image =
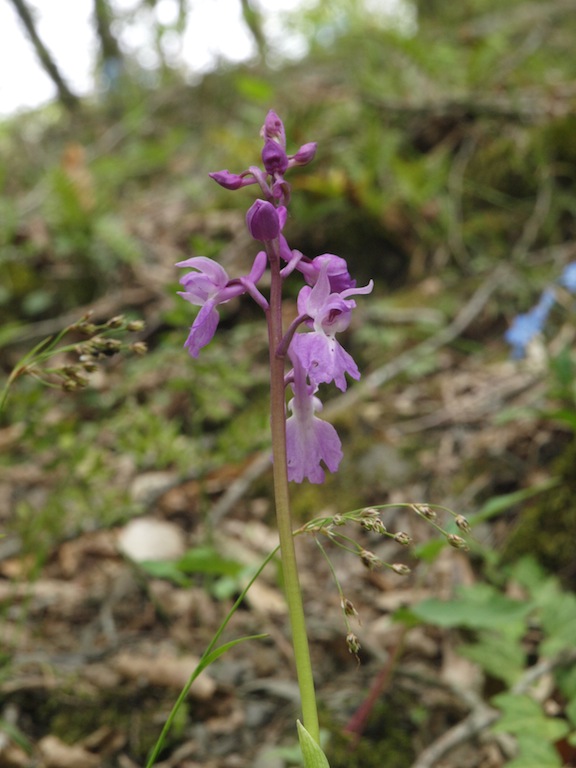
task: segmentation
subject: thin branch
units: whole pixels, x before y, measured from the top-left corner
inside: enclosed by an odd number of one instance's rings
[[[265,62],[267,51],[267,41],[263,30],[261,14],[250,0],[240,0],[241,4],[242,14],[244,21],[252,36],[256,45],[261,60]]]
[[[77,109],[79,105],[79,99],[69,88],[59,70],[52,56],[42,41],[37,31],[35,21],[31,12],[24,0],[10,0],[28,35],[33,45],[41,65],[54,83],[57,89],[60,101],[69,111],[73,111]]]

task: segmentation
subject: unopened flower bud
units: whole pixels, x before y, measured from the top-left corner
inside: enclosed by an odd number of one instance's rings
[[[107,338],[103,340],[103,343],[101,343],[100,348],[103,354],[109,357],[115,355],[121,350],[122,344],[120,340]]]
[[[130,348],[134,353],[141,356],[145,354],[148,350],[147,343],[140,341],[132,344]]]
[[[387,534],[387,529],[380,518],[376,518],[373,522],[373,531],[377,533],[383,534]]]
[[[450,534],[447,536],[447,540],[451,547],[458,549],[468,550],[468,546],[465,540],[461,537],[455,534]]]
[[[209,176],[221,186],[230,190],[235,190],[245,185],[246,183],[241,175],[232,173],[227,170],[222,170],[224,171],[209,173]]]
[[[276,239],[280,233],[280,223],[278,213],[275,207],[270,203],[263,200],[257,199],[247,212],[246,219],[247,225],[251,235],[254,239],[262,241],[268,241]]]
[[[122,327],[125,321],[125,317],[123,315],[119,315],[111,318],[105,323],[108,328],[115,329]]]
[[[420,515],[426,519],[432,521],[436,520],[437,516],[436,512],[431,509],[428,504],[413,504],[413,509]]]
[[[282,121],[276,113],[271,109],[267,114],[264,124],[261,129],[260,134],[265,140],[273,140],[280,144],[280,146],[285,147],[286,143],[285,129]]]
[[[409,546],[412,542],[412,538],[405,532],[401,531],[394,534],[394,540],[398,543],[404,546]]]
[[[400,563],[395,563],[390,566],[393,571],[400,575],[407,575],[411,573],[411,569],[407,565]]]
[[[471,529],[470,525],[468,521],[465,517],[461,515],[457,515],[455,519],[456,526],[462,531],[466,533],[469,533]]]
[[[360,557],[362,561],[365,566],[371,569],[379,567],[382,565],[382,561],[373,553],[367,550],[360,550]]]
[[[261,155],[263,164],[267,172],[272,175],[276,174],[283,175],[288,167],[288,158],[283,147],[272,139],[268,139],[265,144]]]
[[[85,321],[81,321],[75,325],[73,329],[77,330],[87,336],[92,336],[96,332],[97,328],[95,324]]]
[[[346,520],[342,517],[342,515],[337,513],[333,516],[332,521],[333,525],[338,526],[342,526],[346,524]]]
[[[138,332],[142,331],[145,327],[145,322],[142,320],[133,320],[128,323],[126,327],[129,332]]]
[[[349,599],[343,598],[341,601],[342,610],[343,610],[346,616],[353,617],[357,617],[358,614],[353,604]]]
[[[290,166],[299,166],[306,165],[314,159],[317,148],[317,142],[311,142],[305,144],[300,147],[296,154],[289,158],[289,162]]]
[[[62,374],[65,378],[74,382],[80,387],[84,387],[88,384],[88,380],[85,376],[83,370],[79,366],[69,365],[65,365],[60,369]]]
[[[352,633],[348,633],[346,637],[346,642],[348,649],[350,653],[357,657],[358,653],[361,648],[359,641],[356,635]]]

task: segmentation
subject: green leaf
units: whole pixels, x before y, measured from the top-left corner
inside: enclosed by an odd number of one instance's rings
[[[297,723],[298,735],[302,752],[305,768],[329,768],[329,764],[325,754],[321,748],[299,721]]]
[[[261,640],[269,636],[265,634],[259,634],[241,637],[228,642],[216,648],[201,660],[195,673],[196,676],[220,657],[220,656],[233,647],[248,640]]]
[[[459,646],[458,651],[461,655],[480,665],[484,671],[494,677],[504,681],[509,686],[513,685],[522,673],[525,662],[525,654],[517,639],[506,635],[489,632],[482,632],[476,643]]]
[[[191,585],[190,579],[184,575],[176,562],[172,561],[143,561],[138,564],[141,569],[154,578],[163,579],[170,581],[182,587]]]
[[[559,687],[564,696],[569,700],[576,699],[576,665],[572,665],[568,668],[559,668],[556,672],[556,676]]]
[[[268,635],[262,634],[257,635],[244,636],[228,642],[214,649],[209,653],[205,653],[189,678],[177,699],[167,719],[159,738],[154,746],[146,764],[146,768],[152,768],[164,741],[165,736],[173,725],[181,708],[184,704],[189,691],[192,685],[201,673],[205,669],[216,660],[225,652],[236,645],[245,641],[265,638]]]
[[[519,503],[550,489],[558,484],[558,479],[551,478],[537,485],[533,485],[527,488],[491,498],[484,504],[476,514],[468,516],[468,520],[471,526],[490,519],[509,509]]]
[[[561,768],[563,763],[553,745],[532,734],[524,734],[517,737],[518,749],[519,755],[511,762],[506,764],[506,768]]]
[[[34,749],[33,745],[18,727],[4,719],[0,717],[0,732],[2,732],[18,745],[23,750],[30,755],[33,753]]]
[[[562,422],[568,425],[571,429],[576,431],[576,413],[573,409],[569,409],[561,409],[544,413],[543,416],[548,419]]]
[[[186,586],[190,584],[189,574],[200,574],[233,578],[238,576],[245,567],[241,564],[223,557],[210,547],[199,547],[188,550],[178,561],[146,561],[139,563],[140,567],[153,577],[169,580],[181,586]]]
[[[196,573],[227,576],[236,576],[241,572],[244,566],[237,562],[223,557],[214,549],[210,547],[199,547],[188,550],[177,562],[178,568],[183,572],[189,574]]]
[[[426,600],[412,607],[412,611],[416,616],[430,624],[446,627],[466,627],[474,629],[500,629],[510,633],[519,634],[523,629],[525,617],[533,606],[529,604],[508,598],[486,584],[478,584],[472,587],[460,590],[458,597],[448,601],[433,599]]]
[[[533,602],[538,612],[538,618],[546,636],[541,647],[541,655],[546,656],[553,656],[565,649],[574,647],[574,637],[576,637],[576,595],[563,591],[557,579],[549,577],[540,584],[532,586]]]
[[[423,623],[422,619],[415,614],[410,608],[403,606],[395,611],[393,615],[394,621],[400,622],[409,628],[421,625]]]
[[[576,725],[576,697],[571,699],[566,706],[565,711],[566,715],[573,725]]]
[[[518,583],[529,591],[531,595],[536,595],[548,578],[540,564],[532,557],[525,556],[514,563],[510,570],[510,578]]]
[[[526,744],[533,739],[535,743],[554,742],[566,735],[571,729],[566,721],[549,717],[544,714],[539,704],[526,695],[503,693],[492,698],[492,703],[503,712],[501,719],[492,727],[495,732],[506,732],[516,735],[521,743]]]

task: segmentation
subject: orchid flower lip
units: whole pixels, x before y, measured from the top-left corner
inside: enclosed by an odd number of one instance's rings
[[[290,355],[294,365],[291,384],[294,395],[288,406],[290,413],[286,423],[287,456],[289,481],[302,482],[305,477],[312,483],[323,483],[325,476],[324,465],[332,472],[336,471],[342,458],[341,444],[335,429],[331,424],[320,419],[313,414],[321,408],[321,403],[315,395],[316,387],[306,382],[306,373],[296,355]]]

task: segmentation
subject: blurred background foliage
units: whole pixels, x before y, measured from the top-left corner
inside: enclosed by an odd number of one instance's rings
[[[215,256],[230,270],[244,270],[255,250],[242,229],[250,192],[229,193],[208,181],[207,172],[223,168],[239,171],[259,161],[258,130],[269,107],[283,116],[291,148],[315,139],[320,147],[314,165],[292,173],[293,203],[287,233],[290,242],[310,256],[331,251],[346,257],[360,284],[373,277],[377,287],[350,342],[363,370],[372,370],[446,323],[483,279],[503,263],[507,274],[484,314],[483,325],[459,345],[463,354],[485,352],[485,339],[496,339],[489,354],[504,359],[508,352],[499,337],[514,314],[529,306],[539,289],[575,255],[576,59],[573,54],[576,20],[569,0],[467,0],[457,4],[428,0],[402,0],[385,11],[382,3],[353,0],[317,0],[282,16],[282,27],[271,31],[256,2],[241,1],[244,22],[254,40],[254,59],[234,66],[224,60],[207,75],[187,71],[178,57],[179,40],[186,30],[191,2],[175,2],[171,22],[161,21],[156,0],[141,0],[122,13],[106,0],[94,0],[97,90],[94,96],[78,99],[54,66],[59,98],[51,105],[6,119],[0,125],[0,349],[4,376],[30,346],[91,310],[100,321],[120,311],[146,320],[147,357],[106,361],[86,391],[72,395],[40,389],[34,381],[20,382],[0,419],[7,448],[0,453],[4,468],[37,466],[50,473],[50,483],[38,484],[37,495],[11,498],[17,529],[35,537],[30,521],[40,507],[51,526],[28,545],[33,549],[79,529],[125,520],[139,509],[127,490],[137,474],[159,470],[198,478],[266,448],[266,336],[257,312],[247,303],[232,302],[222,310],[222,333],[193,365],[181,348],[191,317],[190,307],[176,299],[177,261],[195,255]],[[322,493],[335,494],[357,506],[358,487],[345,475],[332,478]],[[318,495],[305,488],[296,491],[296,510],[320,504]],[[130,44],[129,32],[136,23],[145,28],[148,42],[139,48]],[[343,434],[358,427],[352,414],[340,418]]]

